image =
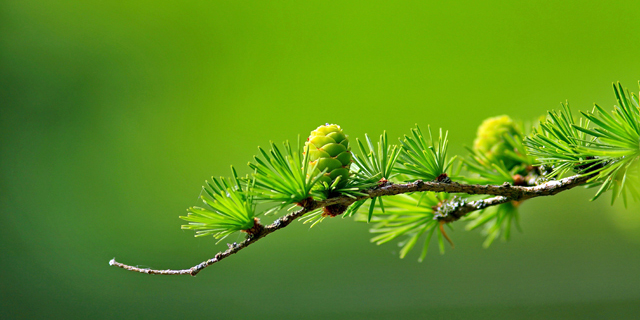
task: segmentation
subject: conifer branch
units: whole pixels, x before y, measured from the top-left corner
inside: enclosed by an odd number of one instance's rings
[[[435,192],[462,193],[480,195],[492,195],[496,197],[462,203],[444,212],[439,212],[438,219],[445,222],[454,222],[471,212],[512,201],[522,201],[541,196],[550,196],[586,183],[591,176],[585,175],[575,175],[559,180],[553,180],[537,186],[527,187],[516,186],[506,183],[502,185],[483,185],[437,182],[424,182],[420,180],[411,183],[401,184],[386,183],[373,189],[362,191],[367,195],[354,198],[346,196],[341,196],[320,201],[315,201],[310,198],[302,202],[303,208],[279,218],[273,223],[262,228],[256,228],[257,232],[248,234],[246,239],[238,244],[229,244],[229,249],[218,253],[212,258],[205,261],[188,269],[174,270],[170,269],[160,270],[141,268],[124,264],[112,259],[108,264],[131,271],[149,274],[170,275],[188,275],[195,276],[202,270],[238,252],[271,233],[288,226],[291,222],[314,210],[338,204],[348,206],[357,201],[383,196],[388,196],[407,193],[430,191]]]
[[[448,175],[456,157],[447,157],[447,133],[440,130],[436,137],[428,130],[428,137],[424,135],[418,126],[400,140],[401,145],[390,146],[384,132],[376,148],[366,134],[367,148],[356,138],[361,154],[352,154],[348,137],[337,124],[321,125],[309,135],[303,151],[294,152],[287,141],[282,152],[273,142],[269,151],[259,148],[262,157],[256,157],[249,165],[254,173],[240,178],[232,167],[232,179],[214,178],[204,188],[203,207],[190,207],[187,216],[179,217],[189,223],[181,228],[196,230],[196,236],[211,235],[220,240],[239,230],[248,236],[240,243],[228,244],[229,249],[189,269],[175,270],[155,270],[126,265],[112,259],[110,264],[127,270],[150,274],[188,274],[194,276],[203,269],[241,250],[271,233],[285,227],[298,218],[313,226],[329,216],[355,216],[356,221],[376,222],[369,231],[377,235],[370,241],[380,244],[402,237],[400,255],[401,259],[423,238],[424,243],[419,262],[425,258],[433,234],[437,235],[440,252],[444,253],[444,239],[452,243],[443,226],[463,218],[471,221],[465,229],[472,230],[483,225],[487,237],[483,246],[488,247],[500,234],[507,241],[513,222],[518,227],[518,206],[522,201],[539,196],[550,196],[583,184],[600,187],[594,198],[612,189],[612,202],[621,196],[626,206],[628,194],[635,200],[640,199],[640,101],[636,95],[614,84],[614,90],[618,104],[610,113],[596,104],[591,112],[582,112],[585,119],[574,119],[570,108],[564,103],[560,111],[550,111],[546,120],[541,121],[540,127],[525,132],[522,125],[505,115],[486,119],[481,124],[469,156],[453,175],[455,182]],[[261,214],[274,213],[295,204],[300,208],[264,227],[255,216],[258,203],[276,203]],[[391,183],[400,174],[408,183]],[[358,212],[369,199],[368,214]],[[572,173],[577,175],[550,181]],[[464,167],[468,175],[458,175]],[[477,195],[481,197],[467,197],[460,194]],[[382,202],[383,197],[397,195]],[[537,186],[538,181],[549,181]]]

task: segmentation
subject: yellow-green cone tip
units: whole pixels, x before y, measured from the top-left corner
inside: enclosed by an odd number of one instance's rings
[[[508,145],[503,137],[505,134],[520,135],[520,133],[514,121],[508,115],[505,115],[485,119],[478,128],[476,140],[475,138],[473,149],[479,153],[483,154],[490,160],[502,160],[507,168],[510,169],[519,163],[506,156]]]
[[[308,145],[310,166],[316,166],[312,175],[316,175],[326,169],[328,170],[321,179],[320,177],[320,182],[324,182],[330,185],[339,177],[341,177],[337,187],[341,187],[345,185],[349,177],[349,170],[352,160],[352,156],[350,150],[348,137],[343,132],[339,125],[333,124],[326,124],[319,127],[311,133],[305,144],[305,149]]]

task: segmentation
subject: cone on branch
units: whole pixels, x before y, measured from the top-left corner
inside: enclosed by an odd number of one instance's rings
[[[326,170],[325,174],[320,178],[319,182],[331,186],[339,179],[334,187],[336,189],[345,186],[348,180],[352,157],[350,150],[348,137],[343,132],[339,125],[333,124],[327,124],[318,127],[316,130],[312,131],[305,145],[309,151],[309,159],[311,167],[315,166],[315,170],[310,174],[315,175]]]

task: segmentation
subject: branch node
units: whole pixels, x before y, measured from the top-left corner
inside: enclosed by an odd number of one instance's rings
[[[512,177],[514,181],[514,185],[517,186],[527,186],[527,183],[525,179],[526,178],[519,174],[517,174]]]
[[[260,219],[256,217],[254,217],[254,225],[250,228],[245,230],[241,230],[242,232],[247,233],[247,238],[250,239],[261,234],[264,229],[264,226],[260,223]]]
[[[446,173],[441,173],[436,179],[437,182],[442,183],[451,183],[452,181]]]
[[[309,198],[306,198],[297,203],[296,204],[301,207],[308,210],[313,207],[315,206],[316,202],[312,197],[307,197]]]
[[[348,206],[343,204],[337,203],[339,204],[335,204],[324,207],[323,211],[324,211],[322,215],[325,216],[335,217],[345,212],[348,207]]]
[[[381,178],[378,182],[378,188],[386,186],[390,184],[392,184],[385,178]]]

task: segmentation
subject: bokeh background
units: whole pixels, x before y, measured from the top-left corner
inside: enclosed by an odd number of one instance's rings
[[[400,261],[395,243],[378,247],[369,243],[368,225],[336,217],[310,229],[298,222],[194,277],[142,275],[107,266],[110,259],[155,268],[187,268],[227,247],[211,238],[194,238],[192,232],[179,230],[186,207],[196,205],[202,183],[211,176],[228,175],[231,163],[244,172],[257,146],[303,136],[325,122],[340,124],[352,139],[387,131],[393,141],[416,124],[449,130],[452,154],[466,155],[463,146],[472,144],[476,128],[487,117],[506,114],[520,120],[535,120],[567,99],[575,110],[589,110],[594,102],[610,108],[615,102],[610,83],[620,81],[635,92],[640,75],[640,1],[527,1],[407,2],[371,1],[52,1],[0,0],[0,210],[0,319],[42,318],[233,319],[317,318],[322,319],[445,318],[449,319],[636,318],[640,309],[640,206],[609,205],[609,196],[589,203],[593,190],[573,190],[554,197],[534,199],[521,206],[523,233],[513,233],[510,243],[497,242],[485,251],[480,232],[465,232],[461,222],[452,235],[457,247],[441,257],[434,246],[424,263],[417,263],[417,251]],[[228,238],[229,242],[242,240],[240,235]]]

